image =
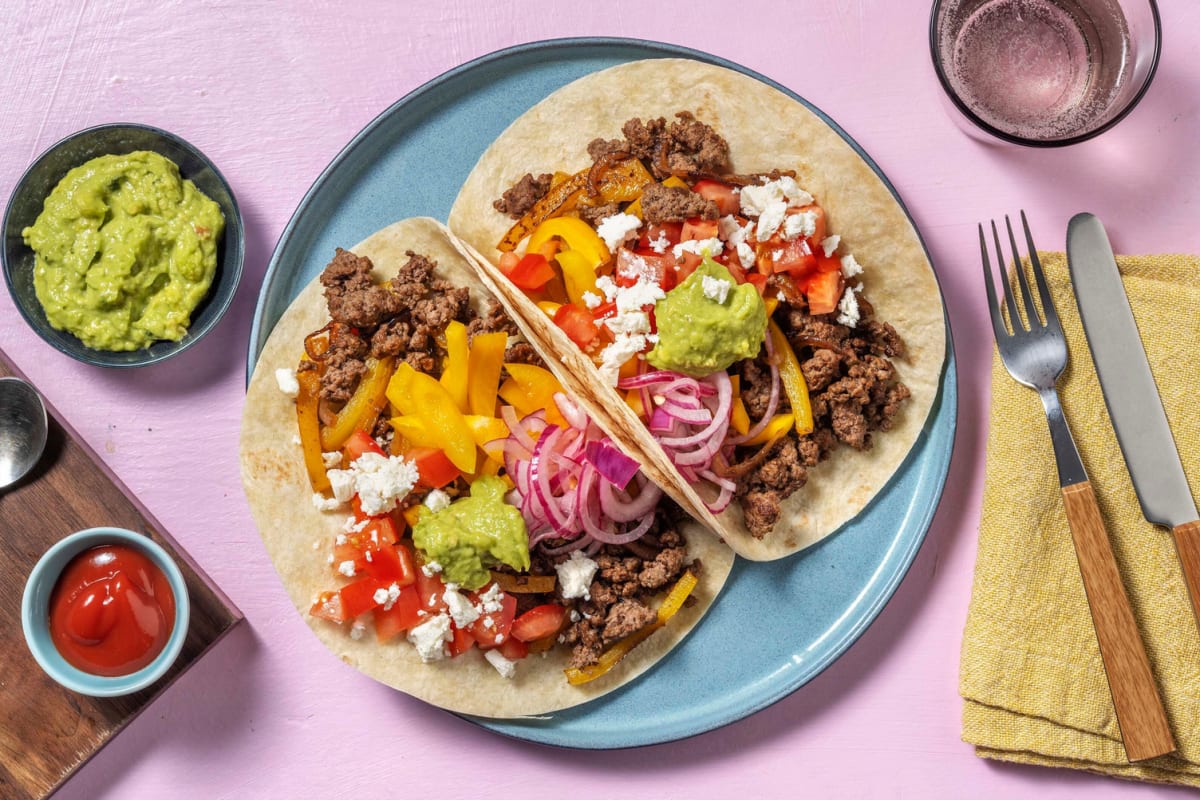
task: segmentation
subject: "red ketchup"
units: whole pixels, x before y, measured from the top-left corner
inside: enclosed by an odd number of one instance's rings
[[[73,666],[90,674],[109,677],[130,674],[148,665],[165,647],[174,625],[175,599],[165,574],[149,558],[136,549],[122,545],[102,545],[85,550],[70,561],[55,585],[50,598],[50,633],[57,650]]]

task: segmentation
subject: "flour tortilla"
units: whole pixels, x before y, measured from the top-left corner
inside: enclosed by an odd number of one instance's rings
[[[859,513],[898,470],[923,428],[938,391],[946,356],[945,321],[940,289],[917,232],[889,188],[842,137],[803,104],[764,83],[732,70],[683,59],[637,61],[591,74],[556,91],[516,120],[487,150],[469,176],[451,211],[449,225],[474,251],[533,336],[561,358],[553,363],[561,381],[590,402],[590,410],[611,436],[620,436],[642,452],[647,468],[671,481],[667,488],[702,522],[717,531],[738,554],[753,560],[776,560],[816,543]],[[734,169],[740,173],[794,169],[800,182],[826,210],[829,230],[841,236],[840,254],[852,253],[863,267],[864,294],[881,320],[891,323],[908,345],[908,358],[894,360],[900,378],[913,393],[891,431],[873,434],[873,448],[863,453],[843,446],[810,472],[808,484],[783,502],[781,520],[761,541],[748,533],[737,501],[716,519],[708,512],[693,487],[684,482],[636,415],[625,405],[612,387],[604,385],[591,361],[493,266],[500,256],[496,246],[513,221],[493,209],[492,202],[527,172],[576,172],[591,164],[585,148],[593,138],[620,138],[622,123],[631,118],[671,117],[680,110],[689,110],[728,139]]]
[[[296,609],[326,647],[345,662],[378,681],[447,710],[483,717],[504,718],[546,714],[591,700],[618,688],[650,668],[687,635],[711,604],[731,570],[733,555],[706,531],[691,522],[685,530],[691,556],[703,561],[693,607],[681,609],[666,627],[653,634],[606,676],[579,687],[569,686],[563,673],[569,652],[560,646],[545,656],[532,655],[517,664],[517,675],[511,680],[501,677],[476,648],[457,658],[424,665],[412,645],[400,637],[384,644],[377,643],[370,622],[360,640],[350,638],[348,627],[313,618],[307,613],[318,593],[342,584],[326,560],[347,516],[347,511],[321,513],[315,508],[296,433],[295,403],[277,388],[275,369],[294,368],[301,358],[304,336],[326,325],[328,315],[319,280],[306,287],[279,320],[261,354],[248,390],[241,431],[241,471],[245,493],[261,537]],[[377,280],[393,277],[411,249],[438,262],[437,275],[472,290],[472,303],[482,312],[490,296],[475,267],[458,253],[444,228],[432,219],[418,218],[396,222],[351,249],[375,262]]]

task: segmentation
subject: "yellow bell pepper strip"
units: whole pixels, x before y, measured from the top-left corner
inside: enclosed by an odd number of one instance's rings
[[[468,333],[466,326],[457,320],[452,320],[448,324],[444,332],[447,352],[439,381],[449,392],[461,412],[465,413],[469,412],[468,399],[468,368],[469,356]]]
[[[496,408],[497,395],[504,354],[507,344],[507,334],[501,331],[491,333],[477,334],[471,342],[468,363],[467,412],[474,415],[493,416]]]
[[[752,446],[772,444],[787,433],[793,426],[795,422],[795,416],[792,412],[774,415],[759,433],[750,439],[742,443],[742,446]]]
[[[314,492],[322,493],[330,490],[331,486],[325,469],[320,438],[320,422],[318,412],[320,381],[320,375],[314,370],[297,371],[297,379],[300,389],[296,399],[297,420],[306,471]]]
[[[536,303],[537,307],[552,320],[562,304],[551,301],[541,301]]]
[[[423,504],[418,503],[403,510],[402,515],[410,529],[416,526],[424,507]]]
[[[489,449],[487,445],[492,442],[506,439],[510,433],[507,424],[501,419],[489,416],[475,415],[463,415],[475,442],[493,462],[503,465],[503,447],[498,447]]]
[[[417,415],[392,417],[390,423],[396,434],[403,437],[409,447],[420,447],[441,449],[442,443],[442,438],[439,433],[431,428],[423,418]]]
[[[556,256],[556,260],[561,270],[565,290],[569,301],[582,309],[587,307],[583,297],[585,293],[600,295],[596,282],[596,268],[588,263],[588,257],[574,250],[563,250]]]
[[[542,222],[531,234],[527,248],[529,252],[537,251],[543,245],[553,238],[562,240],[563,246],[555,257],[559,257],[567,250],[577,253],[584,258],[590,267],[594,268],[608,261],[611,257],[608,247],[592,227],[584,220],[574,217],[556,217]]]
[[[642,218],[643,214],[639,190],[639,196],[625,209],[625,213]],[[664,186],[678,188],[689,188],[686,182],[677,176],[671,176],[662,182]]]
[[[750,427],[749,417],[740,393],[740,376],[736,375],[730,377],[732,387],[732,404],[730,424],[738,434],[745,435]]]
[[[768,318],[772,317],[780,301],[779,300],[778,296],[764,297],[764,304],[766,308],[766,314]]]
[[[802,436],[812,432],[814,425],[810,398],[808,388],[797,358],[790,344],[774,320],[768,320],[768,334],[773,345],[783,387],[792,407],[796,432]]]
[[[395,358],[390,356],[381,359],[367,358],[367,372],[360,380],[356,390],[338,414],[335,423],[320,430],[320,446],[327,452],[337,451],[356,430],[370,430],[387,401],[386,390],[395,367]]]
[[[564,671],[570,685],[580,685],[600,677],[607,673],[635,647],[668,622],[679,610],[698,583],[697,577],[690,571],[685,571],[670,591],[658,610],[657,617],[654,622],[616,643],[602,653],[596,664],[580,668],[569,668]]]
[[[450,394],[436,379],[413,368],[408,364],[402,362],[393,375],[387,389],[387,398],[404,416],[417,418],[425,423],[425,433],[437,439],[437,447],[443,451],[453,464],[464,473],[473,473],[476,467],[477,449],[469,427]]]
[[[545,409],[547,420],[555,425],[566,426],[553,398],[556,393],[563,392],[563,388],[555,376],[545,368],[527,364],[505,363],[505,368],[511,377],[500,387],[499,396],[516,410],[522,417],[541,409]]]

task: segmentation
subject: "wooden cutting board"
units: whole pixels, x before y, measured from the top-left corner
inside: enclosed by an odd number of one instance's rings
[[[47,797],[241,619],[242,615],[139,502],[128,491],[54,409],[47,405],[50,432],[46,451],[34,471],[15,486],[0,493],[0,679],[0,796],[9,800]],[[185,577],[191,601],[191,625],[181,654],[169,673],[153,686],[136,694],[115,698],[92,698],[64,689],[45,675],[34,660],[24,640],[19,612],[27,574],[46,549],[69,533],[94,526],[116,526],[149,535],[173,555]],[[22,376],[0,350],[0,376]]]

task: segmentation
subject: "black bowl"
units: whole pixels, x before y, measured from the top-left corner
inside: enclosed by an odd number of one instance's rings
[[[196,343],[218,323],[232,301],[242,274],[244,251],[243,223],[236,199],[225,178],[203,153],[176,135],[154,127],[133,123],[115,123],[89,128],[66,137],[40,155],[19,180],[11,196],[3,218],[4,246],[0,253],[5,281],[21,314],[39,336],[61,352],[88,364],[115,368],[143,366],[167,359]],[[68,171],[95,157],[110,154],[122,154],[141,150],[157,152],[177,164],[183,177],[192,180],[201,191],[219,205],[225,217],[224,233],[217,249],[217,268],[210,291],[193,312],[189,329],[180,341],[159,341],[137,351],[113,352],[88,348],[71,333],[54,329],[49,323],[33,286],[35,254],[24,242],[21,230],[33,224],[43,207],[44,200]]]

